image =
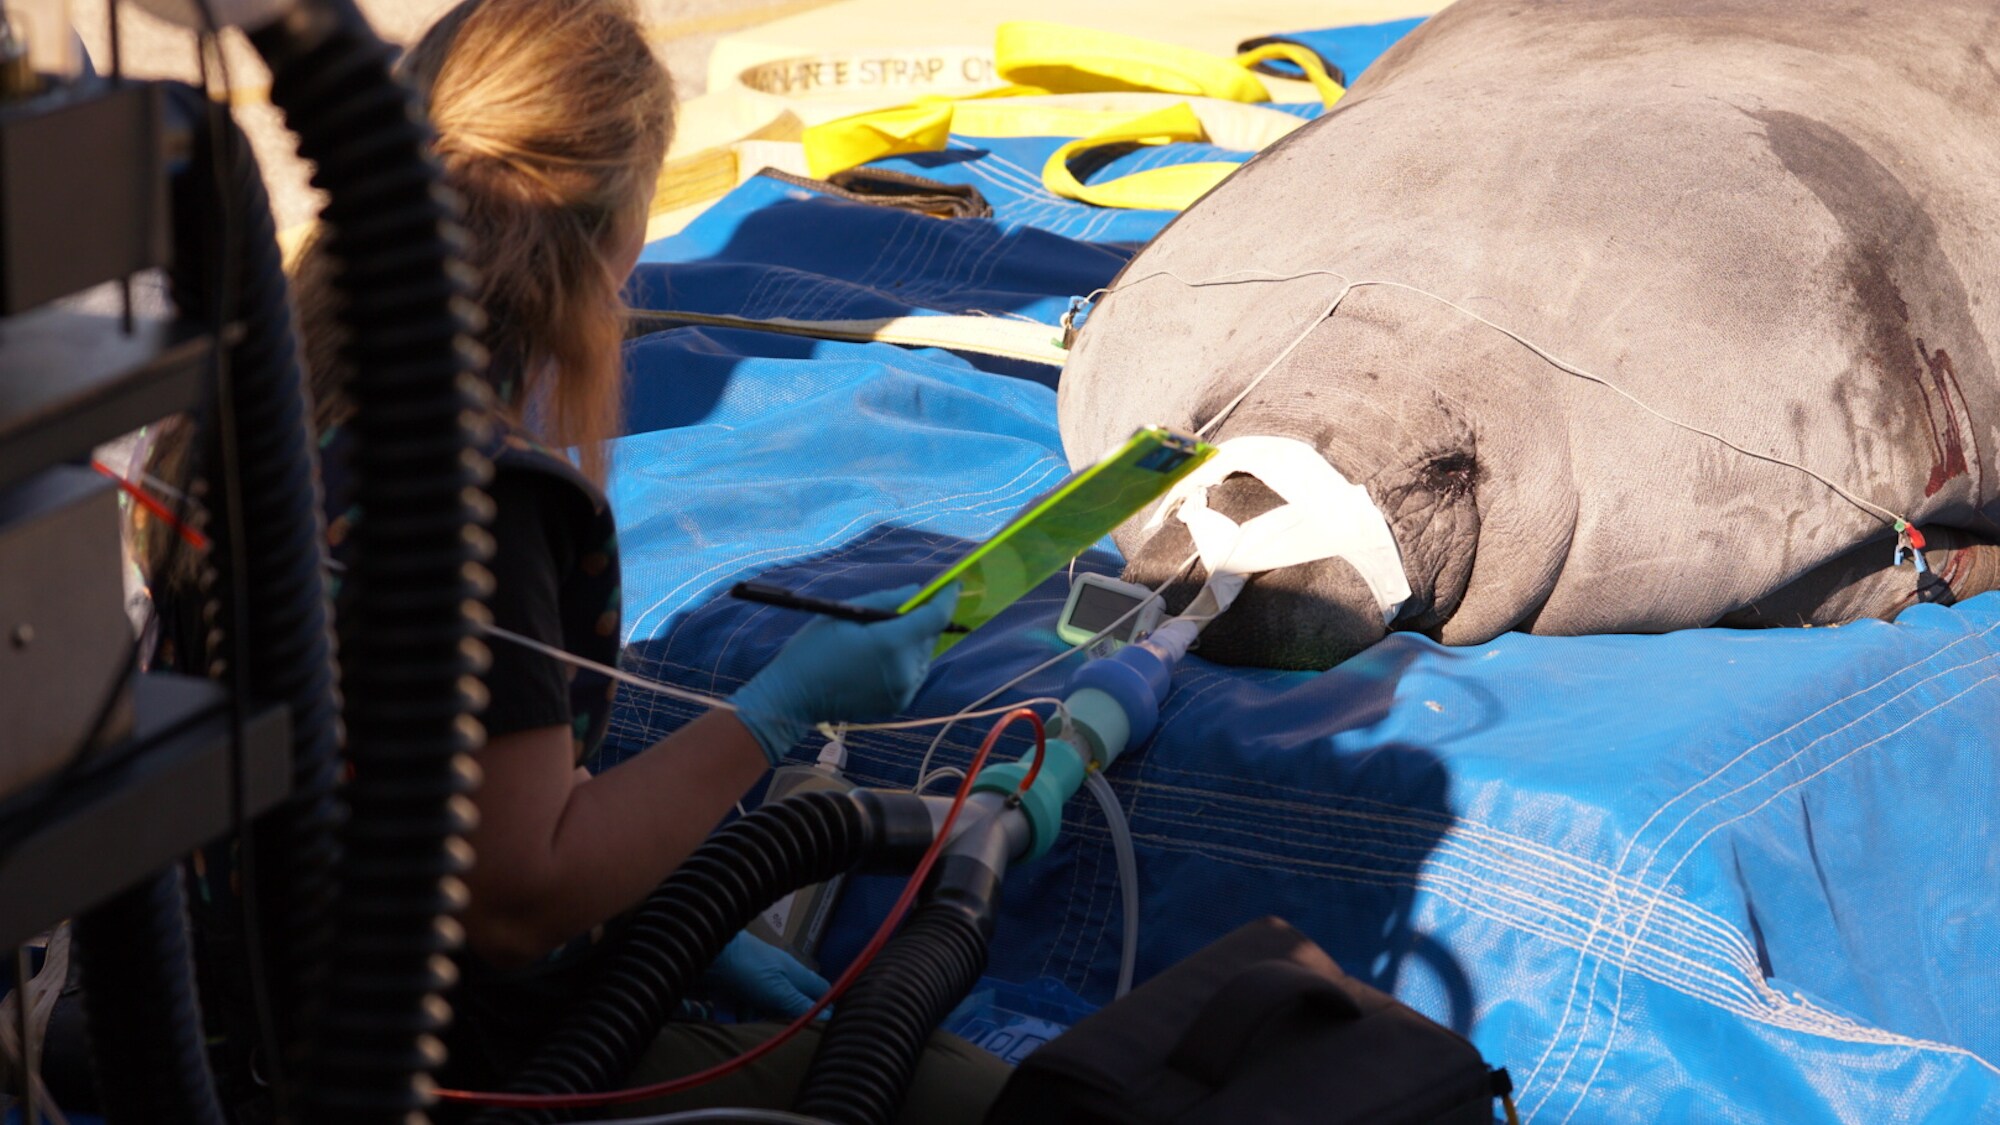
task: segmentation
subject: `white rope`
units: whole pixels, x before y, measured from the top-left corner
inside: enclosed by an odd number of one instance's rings
[[[737,708],[730,701],[641,676],[585,658],[526,636],[490,624],[480,626],[482,632],[576,667],[598,673],[625,684],[710,709],[734,712]],[[830,738],[848,732],[913,730],[951,724],[964,720],[996,716],[1024,707],[1045,704],[1052,705],[1059,714],[1066,714],[1061,700],[1051,697],[1038,697],[1001,707],[965,711],[950,715],[880,723],[818,724],[818,729]]]
[[[999,716],[1021,708],[1043,705],[1052,706],[1057,714],[1067,718],[1068,713],[1061,699],[1050,696],[1032,698],[1008,705],[979,710],[969,710],[946,716],[878,723],[821,723],[818,728],[823,734],[845,733],[859,731],[891,731],[923,729],[938,725],[973,719]]]
[[[938,780],[948,778],[962,781],[965,775],[964,770],[954,767],[942,767],[922,777],[912,791],[919,794],[925,791]]]
[[[1191,288],[1250,283],[1279,283],[1315,276],[1338,277],[1344,284],[1322,315],[1315,318],[1275,359],[1258,372],[1239,394],[1196,430],[1205,439],[1280,365],[1310,336],[1320,323],[1333,316],[1348,294],[1359,287],[1380,287],[1400,289],[1428,298],[1504,335],[1559,370],[1605,387],[1654,417],[1674,427],[1710,439],[1748,457],[1795,470],[1815,480],[1856,506],[1893,522],[1912,522],[1900,514],[1866,499],[1803,464],[1772,454],[1751,450],[1718,433],[1675,418],[1654,407],[1607,378],[1561,358],[1520,333],[1429,290],[1401,282],[1386,280],[1351,280],[1336,270],[1318,269],[1287,275],[1245,269],[1198,281],[1188,279],[1170,270],[1156,270],[1121,283],[1120,292],[1154,278],[1167,277]]]
[[[592,671],[622,683],[706,708],[733,712],[737,709],[729,701],[669,684],[648,679],[577,655],[540,641],[491,624],[482,624],[478,627],[484,633],[579,668]]]

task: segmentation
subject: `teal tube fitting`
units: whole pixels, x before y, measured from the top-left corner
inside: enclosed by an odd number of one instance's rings
[[[1064,705],[1076,728],[1075,732],[1100,770],[1108,768],[1129,745],[1131,726],[1125,707],[1114,697],[1096,688],[1083,688],[1070,693]],[[1064,730],[1066,738],[1072,733]]]
[[[1130,726],[1123,707],[1107,693],[1088,688],[1072,693],[1064,705],[1070,721],[1054,724],[1046,741],[1046,758],[1033,786],[1020,797],[1020,809],[1030,824],[1030,843],[1022,862],[1038,858],[1049,850],[1059,834],[1062,808],[1082,785],[1090,764],[1107,767],[1125,748]],[[976,778],[972,791],[1014,795],[1027,774],[1033,759],[1033,750],[1023,760],[986,767]]]
[[[1059,833],[1062,807],[1080,787],[1087,770],[1088,754],[1066,741],[1052,737],[1046,741],[1046,759],[1033,785],[1020,799],[1020,810],[1028,820],[1030,831],[1029,848],[1019,861],[1033,860],[1047,853]],[[988,767],[978,775],[973,787],[974,792],[993,792],[1005,795],[1014,794],[1029,771],[1033,755],[1032,749],[1027,759]]]

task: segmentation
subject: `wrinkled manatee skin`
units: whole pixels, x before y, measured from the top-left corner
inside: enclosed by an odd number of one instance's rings
[[[1087,464],[1142,424],[1202,425],[1292,344],[1298,344],[1212,436],[1276,434],[1308,441],[1381,506],[1401,551],[1414,595],[1391,626],[1469,645],[1514,628],[1549,634],[1661,631],[1718,624],[1828,624],[1978,592],[2000,580],[1989,543],[2000,533],[2000,5],[1986,0],[1690,0],[1458,1],[1381,57],[1334,111],[1270,148],[1181,216],[1127,267],[1078,333],[1058,394],[1062,434],[1072,463]],[[1333,560],[1260,576],[1201,642],[1212,659],[1287,667],[1328,667],[1383,635],[1357,576]],[[1149,544],[1132,521],[1118,537],[1135,580],[1163,580],[1192,550],[1173,521]],[[1873,505],[1926,527],[1943,587],[1891,566],[1892,519]],[[1271,503],[1262,489],[1237,485],[1217,506],[1243,519]],[[1465,312],[1475,313],[1604,383],[1573,374]]]

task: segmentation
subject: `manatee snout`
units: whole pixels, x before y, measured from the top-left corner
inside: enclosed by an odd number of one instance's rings
[[[1337,558],[1293,566],[1252,577],[1230,610],[1207,626],[1200,639],[1198,653],[1219,663],[1310,670],[1327,668],[1377,642],[1387,633],[1382,613],[1367,583],[1351,565]],[[1185,569],[1165,591],[1168,613],[1186,610],[1209,576],[1199,561],[1184,567],[1196,550],[1186,526],[1171,516],[1129,555],[1124,579],[1154,588]],[[1242,524],[1284,501],[1254,477],[1236,474],[1210,490],[1208,506]]]
[[[1339,316],[1319,320],[1284,361],[1247,384],[1239,372],[1215,376],[1188,400],[1184,426],[1205,425],[1222,450],[1243,439],[1276,439],[1315,453],[1333,475],[1295,474],[1296,464],[1265,461],[1273,450],[1244,447],[1243,474],[1278,470],[1283,497],[1254,475],[1231,475],[1207,488],[1207,507],[1242,525],[1289,499],[1351,550],[1254,575],[1230,609],[1205,628],[1198,651],[1218,663],[1306,670],[1327,670],[1382,639],[1391,626],[1451,644],[1478,644],[1534,618],[1564,570],[1579,511],[1570,458],[1571,433],[1565,400],[1552,394],[1548,365],[1539,355],[1443,306],[1396,290],[1368,290],[1344,300]],[[1188,527],[1172,513],[1149,532],[1132,525],[1118,534],[1130,581],[1159,585],[1196,553]],[[1169,589],[1169,610],[1189,605],[1209,576],[1199,564]],[[1370,525],[1377,519],[1394,545],[1392,561],[1370,554]],[[1394,596],[1384,568],[1400,569],[1404,595]],[[1359,486],[1366,502],[1355,507],[1341,491]],[[1088,373],[1064,376],[1087,384]]]

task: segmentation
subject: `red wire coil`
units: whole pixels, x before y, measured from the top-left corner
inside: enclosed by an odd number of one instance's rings
[[[1034,732],[1036,751],[1033,761],[1013,795],[1017,800],[1026,794],[1038,778],[1046,757],[1046,731],[1043,721],[1038,714],[1022,707],[1005,715],[989,735],[989,739],[997,739],[998,734],[1014,719],[1024,717],[1030,722]]]
[[[880,952],[908,912],[950,837],[951,829],[972,792],[973,784],[1005,728],[1017,719],[1026,718],[1034,728],[1037,750],[1036,759],[1015,795],[1026,792],[1038,774],[1046,751],[1045,727],[1038,713],[1023,707],[1008,713],[989,731],[967,769],[951,805],[932,842],[917,865],[892,909],[856,959],[812,1007],[775,1035],[733,1059],[682,1077],[624,1090],[563,1094],[527,1094],[439,1089],[435,1092],[440,1101],[506,1108],[591,1108],[629,1103],[679,1093],[732,1074],[771,1053],[811,1024],[825,1008],[843,995]]]

